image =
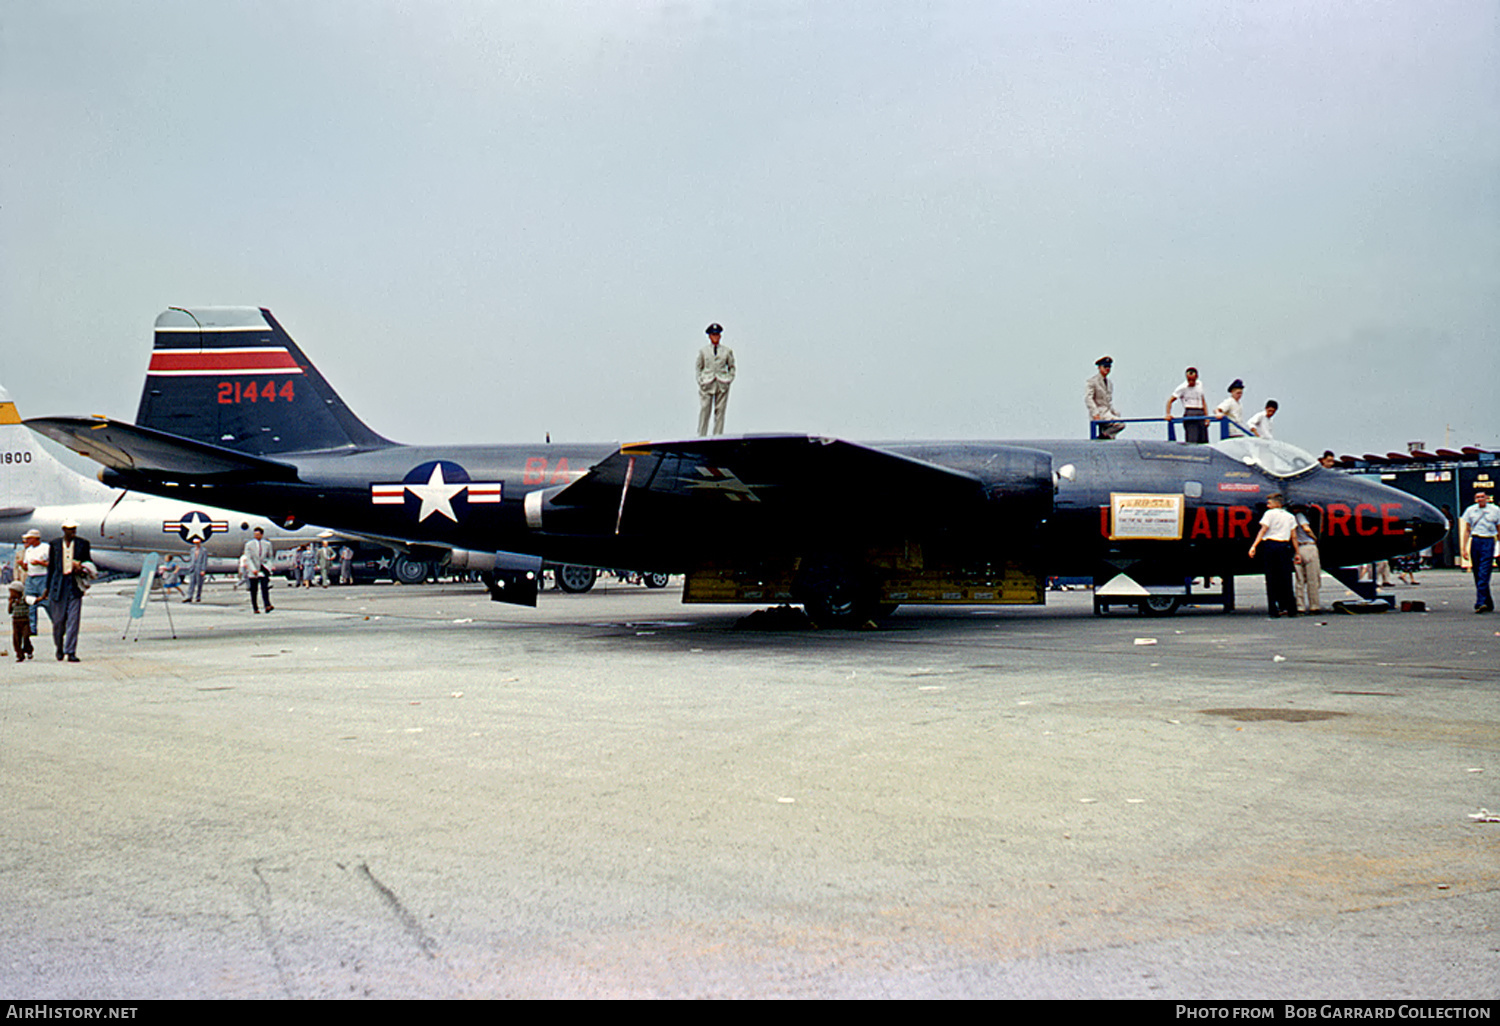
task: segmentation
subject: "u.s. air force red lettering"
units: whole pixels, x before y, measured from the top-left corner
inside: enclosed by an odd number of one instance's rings
[[[1366,503],[1358,503],[1351,506],[1344,503],[1331,503],[1318,507],[1324,514],[1324,535],[1334,537],[1369,537],[1380,536],[1389,537],[1400,536],[1406,533],[1406,527],[1401,516],[1404,507],[1402,503],[1387,503],[1378,505]]]
[[[1190,521],[1187,537],[1191,539],[1210,538],[1216,539],[1237,538],[1250,539],[1251,533],[1250,528],[1254,518],[1254,510],[1245,506],[1201,506],[1188,511],[1187,515]],[[1110,537],[1110,506],[1101,506],[1101,534]]]
[[[1189,538],[1250,538],[1254,512],[1250,507],[1237,506],[1200,507],[1194,511]]]
[[[1402,513],[1404,508],[1402,503],[1366,504],[1331,503],[1312,507],[1321,511],[1323,519],[1322,535],[1326,537],[1400,537],[1408,531]],[[1188,510],[1189,528],[1187,534],[1188,539],[1250,539],[1255,518],[1254,508],[1238,505],[1222,506],[1202,506]],[[1100,530],[1105,537],[1110,535],[1110,507],[1100,506]]]

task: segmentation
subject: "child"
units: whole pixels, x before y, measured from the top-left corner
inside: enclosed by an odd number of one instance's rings
[[[25,587],[23,581],[15,580],[8,585],[9,603],[9,610],[12,622],[12,640],[17,662],[22,662],[33,656],[34,652],[31,637],[29,608],[24,591]]]
[[[183,594],[181,569],[175,561],[170,559],[160,567],[159,572],[161,579],[161,584],[164,592],[173,591],[179,596]]]

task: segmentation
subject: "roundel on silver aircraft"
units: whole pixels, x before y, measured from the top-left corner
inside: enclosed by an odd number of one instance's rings
[[[163,533],[176,534],[185,542],[208,541],[213,535],[228,532],[227,521],[216,521],[200,510],[190,510],[175,521],[166,521],[163,525]]]

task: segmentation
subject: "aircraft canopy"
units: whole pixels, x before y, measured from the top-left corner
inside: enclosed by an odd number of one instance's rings
[[[1299,476],[1319,466],[1318,461],[1309,453],[1286,442],[1249,436],[1241,436],[1224,439],[1210,443],[1211,447],[1240,462],[1256,467],[1272,477],[1286,479]]]

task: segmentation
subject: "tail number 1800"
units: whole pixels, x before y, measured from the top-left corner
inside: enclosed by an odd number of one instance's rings
[[[278,386],[274,379],[258,386],[254,380],[243,384],[239,381],[220,381],[217,386],[217,403],[222,404],[236,404],[242,402],[256,402],[262,400],[269,402],[280,400],[290,402],[294,400],[294,381],[288,378]]]

